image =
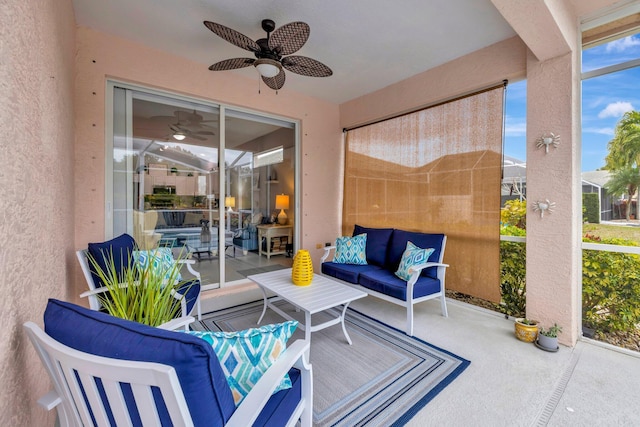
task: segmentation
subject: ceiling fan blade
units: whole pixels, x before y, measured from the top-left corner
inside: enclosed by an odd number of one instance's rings
[[[297,51],[305,44],[309,37],[310,33],[310,28],[308,24],[299,21],[284,25],[277,29],[269,36],[268,47],[281,55],[289,55]]]
[[[208,70],[215,71],[223,71],[237,69],[246,67],[252,65],[255,61],[255,59],[249,58],[233,58],[218,62],[210,66]]]
[[[243,49],[254,52],[259,52],[260,48],[257,43],[248,37],[242,34],[237,31],[223,25],[209,21],[204,21],[204,25],[218,36],[231,43]]]
[[[188,137],[196,139],[202,141],[206,141],[207,139],[207,138],[202,136],[191,133],[188,133],[187,135]]]
[[[282,58],[281,62],[284,68],[292,72],[302,75],[314,77],[327,77],[332,75],[333,73],[331,69],[322,63],[314,59],[303,56],[290,56]]]
[[[267,86],[274,90],[278,90],[282,88],[285,82],[285,74],[284,70],[281,70],[279,74],[274,77],[270,78],[269,78],[262,76],[262,79]]]

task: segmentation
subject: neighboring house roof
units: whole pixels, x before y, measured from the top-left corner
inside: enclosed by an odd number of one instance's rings
[[[503,163],[503,183],[506,184],[512,183],[515,178],[520,183],[526,183],[526,162],[522,160],[508,156],[504,156]],[[610,180],[611,175],[610,171],[604,170],[592,171],[582,172],[581,177],[583,184],[590,184],[602,187]]]
[[[599,186],[604,187],[606,183],[610,180],[611,174],[608,170],[597,170],[595,171],[582,172],[582,180]]]

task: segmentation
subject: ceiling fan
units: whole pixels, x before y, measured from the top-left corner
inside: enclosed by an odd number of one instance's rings
[[[210,66],[208,70],[217,71],[223,71],[243,68],[251,65],[255,66],[267,86],[275,90],[282,88],[285,82],[285,74],[284,69],[301,75],[315,77],[327,77],[333,74],[331,69],[319,61],[305,56],[291,55],[299,50],[306,42],[310,33],[310,26],[303,22],[293,22],[275,29],[275,21],[265,18],[262,22],[262,29],[267,32],[267,37],[255,41],[237,31],[220,24],[209,21],[204,21],[204,25],[218,36],[231,43],[254,54],[256,58],[234,58],[221,61]]]
[[[199,114],[195,111],[191,112],[179,110],[175,110],[173,116],[154,116],[149,119],[155,122],[165,122],[171,131],[170,136],[179,141],[183,140],[187,137],[203,141],[209,136],[215,135],[214,128],[205,124],[215,120],[204,120],[203,116]]]
[[[202,130],[194,130],[184,125],[181,125],[179,122],[174,124],[170,124],[169,127],[172,132],[171,136],[176,140],[181,141],[188,137],[203,141],[207,139],[207,136],[212,136],[216,134],[212,131]]]

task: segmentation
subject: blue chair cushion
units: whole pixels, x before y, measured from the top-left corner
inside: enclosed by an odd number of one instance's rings
[[[394,232],[394,228],[368,228],[357,225],[355,225],[353,235],[354,236],[365,233],[367,234],[366,255],[368,264],[371,264],[381,266],[385,266],[388,247],[391,237]]]
[[[136,248],[135,240],[129,234],[123,234],[115,238],[105,242],[88,244],[88,253],[97,263],[101,271],[108,271],[108,267],[111,262],[110,260],[113,255],[113,265],[119,278],[124,266],[129,266],[133,264],[133,253]],[[105,285],[96,273],[93,263],[89,260],[89,266],[96,289]]]
[[[195,279],[194,280],[188,281],[179,286],[176,291],[181,294],[185,294],[187,309],[187,314],[191,313],[194,306],[200,293],[201,288],[201,284],[199,280]],[[181,314],[179,311],[179,315]]]
[[[277,427],[286,426],[288,421],[293,414],[301,398],[301,385],[302,383],[300,371],[295,368],[291,368],[288,374],[290,378],[292,385],[291,389],[283,390],[278,392],[271,396],[269,400],[254,422],[253,427],[261,426],[268,427]]]
[[[69,303],[50,299],[44,315],[45,330],[48,335],[65,345],[84,352],[111,358],[153,362],[174,366],[181,385],[193,422],[197,426],[224,425],[235,410],[233,398],[220,364],[211,347],[206,341],[190,335],[160,329],[121,319]],[[161,425],[170,425],[170,420],[165,415]]]
[[[367,288],[401,300],[406,301],[407,282],[399,278],[392,271],[380,270],[365,272],[360,275],[360,285]],[[441,288],[439,280],[427,277],[421,276],[414,286],[413,298],[417,298],[433,294],[439,292]]]
[[[405,231],[396,229],[391,237],[386,264],[389,270],[394,271],[398,269],[402,256],[409,240],[416,246],[424,249],[433,248],[434,250],[428,258],[428,262],[439,262],[442,249],[442,243],[444,239],[444,234],[433,234]],[[423,270],[421,275],[432,278],[437,279],[437,267],[432,267]]]
[[[321,270],[323,274],[354,284],[358,284],[360,273],[370,271],[383,269],[382,267],[374,265],[370,265],[344,264],[332,262],[325,262],[321,264]]]

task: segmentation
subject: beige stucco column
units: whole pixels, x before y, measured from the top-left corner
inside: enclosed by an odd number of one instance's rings
[[[579,69],[575,51],[541,62],[533,54],[529,54],[527,65],[527,259],[526,267],[527,299],[527,317],[539,320],[545,328],[556,322],[564,328],[558,340],[565,345],[574,345],[581,330],[580,290],[581,276],[581,234],[582,228],[580,171],[581,167],[580,132],[580,92]],[[546,153],[544,148],[537,148],[536,139],[550,132],[560,136],[559,146]],[[553,211],[542,216],[533,209],[536,202],[548,200],[556,204]]]
[[[491,0],[529,49],[527,57],[527,251],[526,273],[527,293],[526,315],[541,322],[545,328],[557,323],[564,329],[558,340],[565,345],[574,345],[581,331],[580,289],[581,279],[581,190],[580,179],[581,161],[580,138],[580,41],[578,13],[571,2],[514,0]],[[550,133],[561,136],[558,148],[550,148],[549,152],[536,147],[536,139]],[[546,213],[543,217],[533,209],[536,202],[548,200],[555,204],[552,213]]]

